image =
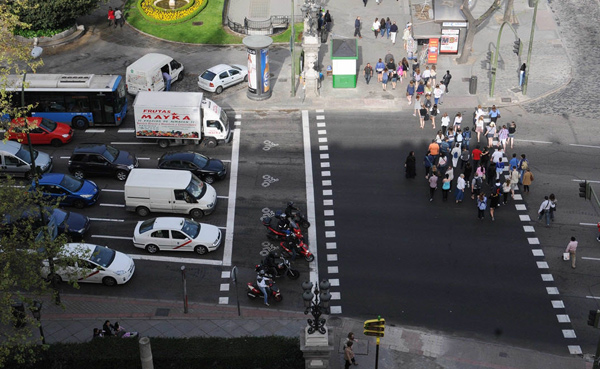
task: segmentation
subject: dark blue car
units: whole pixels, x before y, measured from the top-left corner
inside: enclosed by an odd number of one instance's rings
[[[42,192],[44,200],[55,201],[61,197],[60,206],[73,206],[80,209],[86,206],[91,206],[97,202],[99,195],[99,190],[97,185],[91,181],[83,179],[79,179],[67,174],[51,173],[43,175],[38,181],[39,191]],[[34,180],[31,189],[32,191],[36,185]]]

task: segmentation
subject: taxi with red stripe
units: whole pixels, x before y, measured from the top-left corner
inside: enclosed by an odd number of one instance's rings
[[[158,217],[143,221],[139,221],[134,231],[133,242],[135,247],[144,249],[151,254],[157,253],[159,251],[192,251],[200,255],[215,251],[220,245],[222,237],[221,230],[217,227],[212,225],[196,222],[195,220],[181,217]]]

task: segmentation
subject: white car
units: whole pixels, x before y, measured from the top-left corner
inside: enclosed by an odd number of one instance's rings
[[[248,70],[246,66],[235,64],[231,65],[221,64],[210,68],[203,72],[198,78],[198,85],[201,89],[219,94],[223,91],[223,89],[243,81],[248,82]]]
[[[158,217],[138,222],[134,232],[133,242],[135,247],[144,249],[149,253],[153,254],[161,250],[166,251],[193,251],[200,255],[216,250],[219,246],[221,242],[221,231],[218,227],[197,222],[191,219],[179,217]]]
[[[103,246],[84,243],[70,243],[65,245],[63,249],[54,260],[55,272],[54,277],[58,282],[65,281],[73,281],[91,283],[102,283],[108,286],[113,286],[119,284],[123,284],[129,281],[133,275],[135,270],[135,265],[133,260],[130,256]],[[53,278],[49,269],[48,260],[43,260],[42,274],[49,279]],[[77,254],[77,259],[72,256]]]

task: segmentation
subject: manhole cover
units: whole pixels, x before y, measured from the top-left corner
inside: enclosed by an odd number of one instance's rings
[[[510,103],[511,102],[511,98],[502,98],[501,101],[504,102]]]
[[[193,24],[192,22],[193,26],[199,26],[203,25],[203,22],[201,21],[197,22],[193,22]]]
[[[513,92],[516,93],[521,91],[521,88],[513,88],[509,90]]]
[[[155,316],[167,317],[169,315],[170,309],[166,308],[157,308],[155,314]]]

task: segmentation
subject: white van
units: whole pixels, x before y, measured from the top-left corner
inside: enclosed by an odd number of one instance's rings
[[[161,91],[165,89],[165,82],[163,78],[163,72],[167,73],[171,76],[172,82],[183,79],[184,73],[184,69],[183,65],[175,60],[171,57],[163,54],[155,53],[148,53],[127,67],[126,74],[126,82],[127,92],[134,95],[141,91]]]
[[[134,212],[141,216],[147,216],[151,212],[158,212],[188,214],[194,218],[200,218],[213,212],[217,201],[216,190],[210,185],[205,183],[189,171],[157,169],[147,169],[133,168],[129,174],[124,188],[126,210]]]

